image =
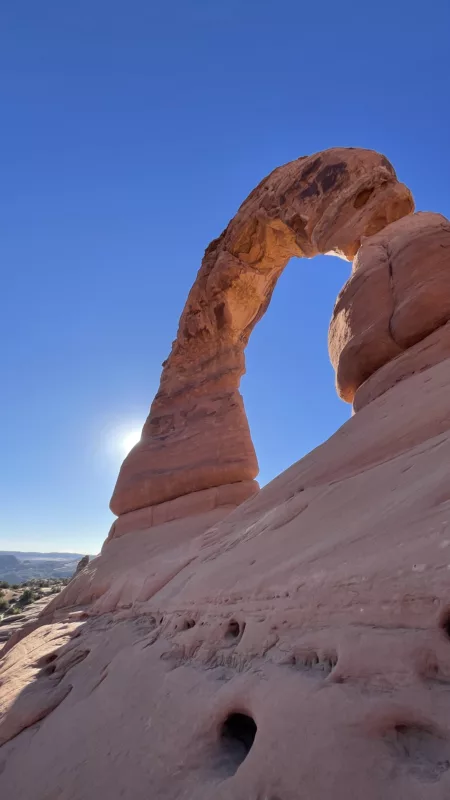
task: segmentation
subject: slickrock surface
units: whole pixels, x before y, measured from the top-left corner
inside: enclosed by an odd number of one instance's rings
[[[391,174],[375,212],[351,221],[334,206],[335,231],[317,250],[332,250],[331,242],[352,258],[358,250],[349,281],[340,293],[330,327],[330,349],[340,394],[354,402],[355,415],[327,441],[247,500],[255,474],[212,471],[217,486],[199,486],[200,463],[214,457],[205,450],[196,404],[220,397],[222,377],[212,378],[205,353],[216,333],[176,339],[141,444],[130,460],[126,460],[115,497],[147,499],[147,506],[122,505],[100,556],[89,563],[44,611],[39,623],[6,644],[0,667],[0,795],[12,800],[83,800],[90,797],[164,800],[446,800],[450,796],[450,487],[449,223],[438,214],[411,214],[397,221],[390,205],[391,190],[411,209],[410,196],[380,156],[366,151],[328,151]],[[145,434],[161,408],[179,409],[192,397],[192,442],[189,423],[158,438]],[[251,313],[214,375],[223,370],[235,393],[243,365],[244,333],[256,320]],[[201,270],[183,315],[199,307],[199,317],[208,321],[207,298]],[[228,413],[215,414],[218,448],[226,445]],[[158,464],[174,467],[175,494],[168,498],[169,475],[158,478]],[[193,468],[184,484],[179,455]],[[386,210],[385,223],[366,228]],[[234,441],[245,440],[246,425]]]
[[[24,625],[36,620],[52,599],[52,595],[48,595],[24,607],[21,613],[10,616],[5,616],[0,621],[0,644],[8,641],[11,636],[21,630]]]

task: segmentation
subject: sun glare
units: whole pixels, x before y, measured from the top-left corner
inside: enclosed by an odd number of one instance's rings
[[[128,454],[130,451],[139,441],[141,437],[141,431],[137,429],[132,431],[127,432],[122,438],[121,443],[121,449],[124,456]]]

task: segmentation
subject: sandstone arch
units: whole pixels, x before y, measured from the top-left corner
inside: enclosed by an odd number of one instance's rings
[[[276,798],[298,800],[300,786],[309,800],[337,797],[448,799],[450,782],[449,509],[448,465],[450,458],[450,223],[438,213],[410,213],[364,239],[354,259],[351,274],[336,301],[328,339],[339,391],[359,410],[332,437],[272,481],[250,502],[228,513],[254,484],[249,480],[205,489],[125,513],[114,524],[110,542],[31,623],[15,631],[0,655],[0,795],[7,797],[59,798],[63,781],[67,800],[83,800],[94,793],[115,800],[127,796],[147,798],[149,785],[157,798]],[[164,489],[158,474],[172,457],[176,490],[183,489],[181,463],[200,474],[201,457],[212,459],[215,429],[220,446],[228,446],[224,421],[243,418],[198,413],[232,394],[248,326],[239,335],[229,323],[218,329],[216,304],[235,311],[233,292],[208,293],[209,276],[237,262],[228,255],[216,260],[209,254],[182,319],[205,321],[203,334],[179,332],[140,446],[125,463],[118,486],[145,500],[149,488]],[[148,432],[166,412],[174,421],[157,436]],[[226,233],[212,253],[226,253]],[[214,496],[223,505],[203,513]],[[146,485],[145,469],[155,482]]]
[[[393,168],[385,157],[373,151],[353,148],[335,148],[307,157],[300,158],[276,169],[252,191],[222,234],[209,245],[181,316],[177,336],[168,359],[164,362],[160,386],[143,429],[142,438],[123,463],[111,501],[111,509],[117,515],[161,504],[192,493],[223,486],[241,501],[256,490],[257,462],[239,389],[240,380],[245,370],[244,350],[254,326],[266,311],[277,280],[291,257],[311,257],[320,253],[337,254],[349,260],[353,259],[364,237],[372,236],[392,222],[413,211],[413,199],[407,187],[398,182]]]

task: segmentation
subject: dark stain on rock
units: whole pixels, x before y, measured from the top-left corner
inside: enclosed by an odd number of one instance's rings
[[[304,181],[314,173],[320,166],[322,162],[321,158],[317,157],[308,165],[302,173],[301,178]]]
[[[348,174],[347,165],[343,162],[337,162],[339,163],[329,165],[323,168],[319,173],[317,177],[317,181],[321,186],[324,192],[326,192],[333,188],[338,182],[342,182],[343,178]]]
[[[214,307],[214,312],[216,320],[218,330],[223,329],[226,323],[225,310],[225,306],[224,302],[223,302]]]
[[[174,420],[174,414],[168,414],[153,418],[150,422],[150,434],[154,436],[164,435],[169,433],[175,429]]]
[[[309,186],[300,193],[299,198],[302,199],[306,199],[306,198],[315,196],[319,194],[319,187],[316,181],[314,180]]]

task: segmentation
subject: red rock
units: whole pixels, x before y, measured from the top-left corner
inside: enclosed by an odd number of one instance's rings
[[[397,181],[393,168],[383,156],[368,150],[336,148],[291,162],[275,170],[251,193],[221,236],[209,245],[181,317],[177,336],[163,370],[160,387],[143,430],[142,438],[123,462],[111,502],[111,510],[118,515],[165,502],[190,493],[232,483],[250,481],[257,476],[258,467],[239,388],[240,379],[245,370],[244,350],[254,326],[266,311],[277,280],[290,258],[331,252],[352,259],[358,249],[362,238],[375,233],[391,222],[411,212],[414,205],[409,190]]]
[[[450,358],[450,323],[447,323],[434,331],[416,344],[410,347],[371,375],[356,391],[353,402],[354,411],[357,411],[401,381],[415,374],[421,373],[445,360]]]
[[[418,213],[392,223],[382,231],[364,241],[354,261],[352,275],[340,293],[336,303],[329,331],[329,348],[331,360],[335,368],[338,392],[345,401],[352,402],[356,391],[374,372],[450,319],[450,223],[440,214]]]

